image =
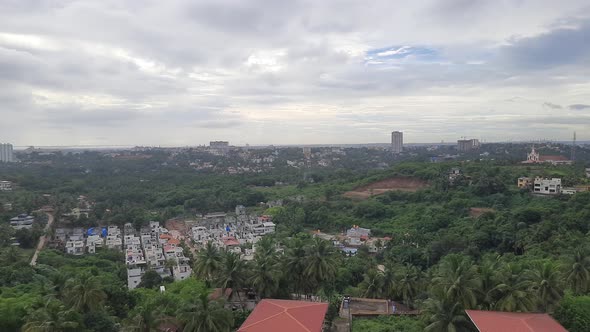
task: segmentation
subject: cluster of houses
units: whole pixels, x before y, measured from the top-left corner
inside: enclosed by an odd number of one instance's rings
[[[190,234],[194,243],[201,247],[210,242],[217,247],[229,251],[241,254],[243,259],[248,260],[252,260],[255,250],[254,244],[258,242],[264,235],[270,234],[275,232],[275,225],[272,221],[272,217],[267,215],[257,216],[249,215],[244,206],[238,205],[235,210],[235,216],[220,212],[207,214],[193,224]]]
[[[163,278],[168,277],[172,277],[176,280],[183,280],[189,277],[192,272],[189,262],[189,258],[185,257],[183,249],[180,245],[180,239],[171,235],[166,228],[160,226],[159,222],[152,222],[148,225],[141,228],[139,232],[130,224],[124,225],[124,231],[123,246],[128,275],[128,288],[133,289],[139,284],[143,275],[149,268],[155,271]]]
[[[180,239],[176,236],[171,235],[166,228],[160,226],[159,222],[152,222],[147,226],[141,227],[139,231],[129,223],[125,224],[122,231],[118,226],[111,226],[100,228],[90,228],[86,230],[82,228],[57,228],[50,246],[64,249],[67,254],[75,255],[94,254],[98,248],[104,247],[110,249],[120,250],[124,251],[128,278],[128,289],[134,289],[140,283],[142,277],[148,269],[154,270],[162,277],[172,277],[176,280],[183,280],[189,277],[192,272],[189,262],[189,258],[185,257],[183,249],[180,245]]]
[[[80,227],[70,228],[59,227],[55,229],[54,235],[49,245],[52,248],[64,250],[67,254],[76,255],[92,254],[96,253],[97,248],[105,248],[118,250],[122,250],[122,240],[120,228],[116,226],[110,226],[101,228],[93,228],[85,229]]]

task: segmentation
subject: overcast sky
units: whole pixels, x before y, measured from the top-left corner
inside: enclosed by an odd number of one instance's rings
[[[390,131],[403,130],[405,142],[453,141],[463,136],[492,141],[540,139],[570,139],[574,130],[580,139],[590,139],[590,5],[588,0],[465,0],[279,1],[275,0],[147,1],[100,0],[82,1],[42,0],[0,0],[0,141],[20,145],[198,145],[213,140],[228,140],[233,144],[362,143],[390,141]]]

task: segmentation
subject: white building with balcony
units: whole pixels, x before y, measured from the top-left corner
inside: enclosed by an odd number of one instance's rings
[[[533,192],[538,194],[555,195],[560,194],[562,189],[561,178],[554,178],[550,179],[538,177],[534,181],[533,188]]]

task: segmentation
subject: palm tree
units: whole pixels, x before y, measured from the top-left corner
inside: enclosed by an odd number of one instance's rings
[[[489,291],[488,296],[489,301],[495,310],[504,311],[510,311],[529,312],[535,310],[536,306],[536,298],[535,294],[530,288],[531,282],[525,278],[521,267],[513,263],[508,263],[496,274],[497,285]]]
[[[41,308],[31,311],[28,315],[25,323],[22,328],[22,332],[57,332],[78,331],[80,327],[80,318],[78,313],[71,309],[67,309],[65,305],[61,301],[53,299],[48,299]]]
[[[209,241],[203,249],[198,252],[194,268],[195,274],[199,277],[204,279],[208,286],[211,286],[211,282],[217,275],[219,271],[221,263],[221,256],[218,248],[214,246],[212,241]]]
[[[566,273],[566,280],[568,284],[574,292],[576,294],[583,294],[590,289],[590,256],[585,252],[581,251],[577,251],[569,265],[569,267]]]
[[[528,271],[528,279],[531,283],[531,289],[535,291],[538,298],[541,304],[541,308],[546,312],[553,309],[555,305],[559,302],[563,294],[561,284],[562,276],[556,264],[552,262],[545,262],[535,266],[533,269]]]
[[[477,303],[477,295],[481,287],[481,282],[477,273],[477,267],[473,265],[470,259],[460,255],[448,255],[440,264],[438,274],[433,280],[436,285],[444,290],[446,294],[446,298],[452,303],[459,302],[465,309],[473,308]]]
[[[385,264],[385,270],[383,274],[383,291],[387,298],[395,298],[397,289],[396,278],[396,267],[392,264]]]
[[[73,309],[83,312],[98,310],[106,300],[107,296],[103,290],[97,278],[87,274],[83,274],[78,277],[73,279],[69,279],[66,283],[64,290],[66,301]]]
[[[327,284],[332,283],[335,279],[337,266],[334,248],[329,242],[316,237],[312,242],[310,246],[307,247],[306,260],[307,264],[305,269],[304,274],[315,287],[319,287],[323,284]]]
[[[290,284],[293,286],[293,290],[297,295],[299,297],[306,287],[308,283],[306,283],[307,278],[305,278],[304,273],[306,265],[306,257],[305,242],[300,238],[295,238],[290,242],[283,259],[283,267],[285,272],[285,276],[289,279]]]
[[[460,303],[451,301],[446,296],[446,292],[441,291],[435,291],[432,297],[425,301],[425,304],[423,312],[428,318],[430,323],[424,330],[428,332],[454,332],[473,331],[473,325],[467,317]]]
[[[239,290],[246,282],[247,277],[246,276],[247,269],[246,262],[241,259],[240,255],[233,252],[226,252],[221,255],[221,261],[220,272],[218,276],[218,284],[221,285],[222,290],[222,294],[225,294],[226,289],[231,288],[237,291],[238,297],[240,297]]]
[[[129,318],[125,319],[123,322],[123,332],[146,332],[157,331],[159,326],[164,320],[163,316],[159,310],[154,309],[150,306],[140,306],[133,309],[134,314],[131,314]]]
[[[252,268],[251,275],[248,281],[256,290],[258,298],[270,297],[277,292],[281,273],[280,267],[278,264],[275,253],[263,252],[259,252],[257,251],[254,258]]]
[[[501,264],[499,260],[500,256],[488,256],[484,257],[478,267],[478,271],[479,277],[481,281],[482,300],[481,302],[484,309],[491,309],[493,306],[492,299],[489,298],[490,292],[498,283],[498,271],[501,267]]]
[[[364,290],[363,297],[370,298],[375,298],[382,297],[383,293],[383,281],[384,281],[382,273],[374,269],[370,269],[364,276],[364,279],[359,286]]]
[[[410,264],[406,264],[405,266],[399,269],[395,276],[395,289],[397,294],[402,298],[404,303],[410,307],[414,306],[413,305],[413,299],[417,296],[420,289],[420,279],[421,271],[417,267]]]
[[[223,308],[223,305],[218,301],[209,300],[207,293],[202,293],[199,297],[186,304],[178,310],[177,315],[180,321],[184,325],[183,332],[229,332],[233,325],[233,316],[231,312]]]
[[[275,242],[273,238],[269,236],[265,236],[256,243],[256,254],[265,255],[275,255],[276,251]]]

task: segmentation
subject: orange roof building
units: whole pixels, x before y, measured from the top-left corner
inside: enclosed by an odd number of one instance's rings
[[[568,331],[550,316],[544,313],[524,313],[504,312],[492,311],[466,310],[467,315],[475,325],[479,332],[498,332],[502,331],[511,332],[566,332]]]
[[[322,332],[323,323],[328,307],[328,303],[267,299],[263,299],[257,306],[238,330],[238,332]]]

